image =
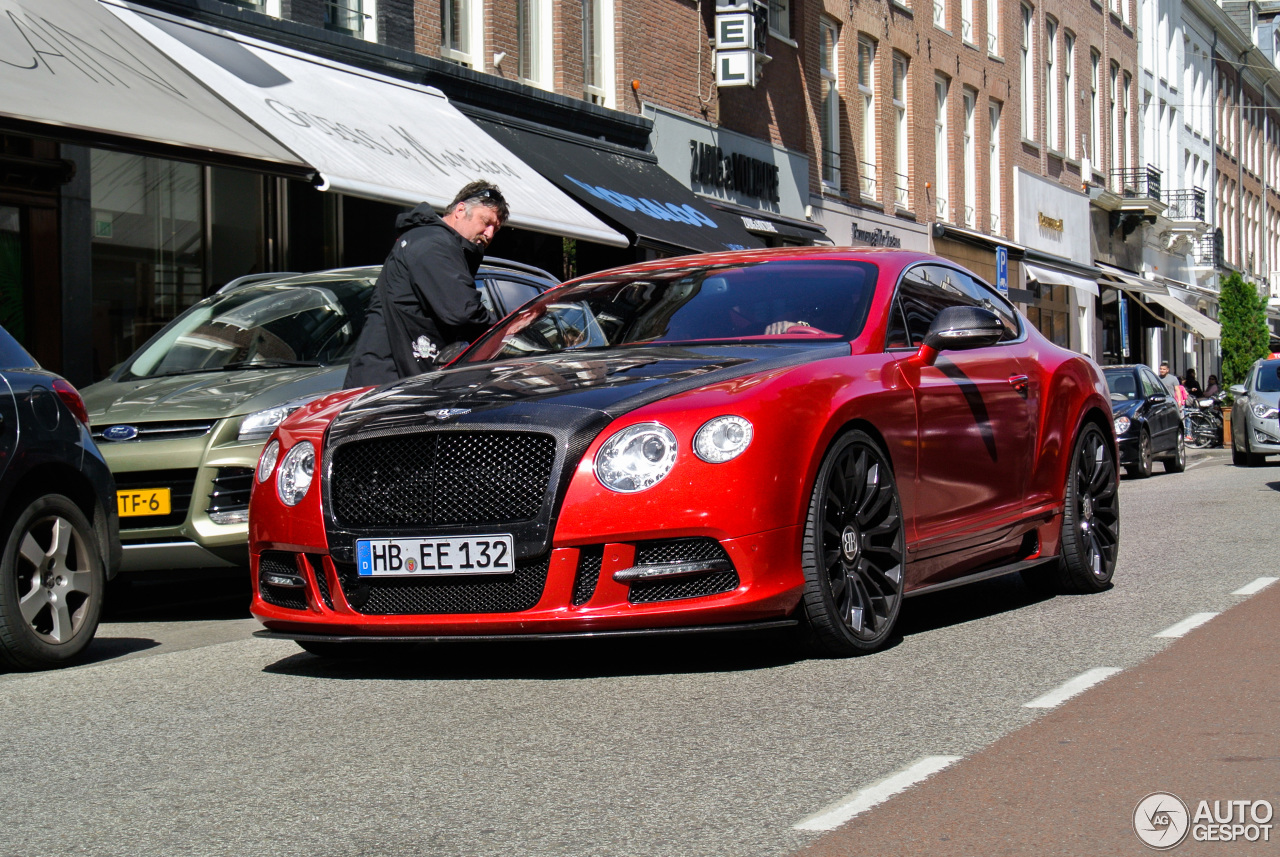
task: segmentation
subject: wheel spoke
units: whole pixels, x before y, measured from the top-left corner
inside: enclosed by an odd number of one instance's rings
[[[39,544],[32,533],[28,531],[23,537],[19,551],[19,555],[25,560],[37,569],[40,569],[45,560],[46,556],[45,550]]]
[[[91,596],[94,576],[92,571],[86,570],[69,570],[64,574],[65,582],[61,589],[64,598],[67,593],[73,592]]]
[[[73,635],[73,622],[67,601],[64,597],[51,601],[52,613],[52,627],[48,635],[58,642],[64,642]]]
[[[49,553],[58,567],[65,568],[74,531],[69,521],[59,517],[54,519],[52,532],[53,538]]]
[[[37,582],[29,593],[19,599],[20,611],[25,621],[29,624],[34,623],[35,619],[50,604],[48,591]]]

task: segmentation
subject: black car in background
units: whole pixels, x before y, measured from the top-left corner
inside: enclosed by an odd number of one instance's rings
[[[1119,445],[1120,461],[1132,478],[1145,478],[1151,475],[1154,459],[1161,459],[1166,472],[1181,472],[1185,469],[1186,455],[1180,410],[1155,373],[1147,365],[1135,364],[1102,367],[1110,393],[1115,431]]]
[[[0,665],[23,670],[63,665],[80,654],[96,635],[106,583],[120,563],[116,490],[109,469],[89,434],[87,410],[76,388],[56,374],[43,370],[6,330],[0,329],[0,538],[4,538],[0,562]]]

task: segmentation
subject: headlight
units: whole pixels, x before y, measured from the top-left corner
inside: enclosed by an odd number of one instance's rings
[[[1261,419],[1272,419],[1277,417],[1278,413],[1277,408],[1264,402],[1260,402],[1252,405],[1252,410],[1255,416]]]
[[[656,423],[642,423],[627,428],[612,436],[602,447],[596,457],[595,472],[599,481],[609,489],[624,493],[638,492],[654,486],[669,474],[675,463],[677,448],[676,436],[666,427]]]
[[[1125,416],[1120,416],[1115,418],[1114,419],[1114,429],[1117,436],[1122,435],[1129,430],[1131,423],[1130,419]]]
[[[264,482],[269,478],[274,468],[279,456],[280,448],[280,444],[278,440],[273,440],[266,447],[261,455],[257,468],[256,477],[259,483]]]
[[[699,429],[694,438],[694,450],[698,457],[709,463],[723,463],[736,457],[748,448],[753,436],[753,426],[747,419],[736,416],[722,416],[710,420]]]
[[[267,438],[281,422],[294,411],[320,397],[320,395],[314,395],[295,399],[277,406],[252,413],[242,419],[238,435],[238,440],[243,441]]]
[[[276,485],[279,498],[286,506],[295,506],[304,498],[311,483],[315,464],[315,446],[309,441],[301,441],[290,449],[281,463],[277,475]]]

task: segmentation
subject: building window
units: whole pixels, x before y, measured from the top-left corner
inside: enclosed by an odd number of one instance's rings
[[[908,66],[908,57],[896,52],[893,56],[893,88],[892,92],[895,129],[895,205],[899,208],[906,209],[910,207],[908,154],[910,143],[907,106]]]
[[[325,29],[346,34],[370,41],[377,41],[375,12],[376,0],[324,0],[325,19],[324,23]]]
[[[1131,98],[1132,78],[1128,72],[1124,72],[1122,76],[1122,84],[1119,116],[1120,126],[1123,130],[1123,166],[1127,169],[1134,168],[1133,159],[1134,152],[1133,131],[1129,118],[1129,107]]]
[[[987,45],[988,53],[992,56],[1001,56],[999,34],[999,17],[998,0],[987,0]]]
[[[961,34],[963,41],[971,45],[975,43],[973,20],[974,10],[974,0],[961,0]]]
[[[1046,18],[1045,73],[1044,88],[1045,100],[1046,143],[1050,150],[1057,151],[1061,149],[1059,137],[1059,82],[1057,78],[1056,65],[1058,25],[1054,19]]]
[[[962,97],[963,111],[962,167],[964,171],[963,180],[963,224],[970,228],[975,228],[977,220],[976,207],[976,186],[977,182],[976,165],[975,115],[976,111],[977,91],[965,87]]]
[[[1033,41],[1033,10],[1025,5],[1021,5],[1022,25],[1021,64],[1021,90],[1022,136],[1026,139],[1035,140]]]
[[[823,184],[830,189],[838,190],[841,184],[840,165],[840,106],[838,73],[839,61],[839,26],[834,20],[823,18],[820,23],[822,96],[821,121]]]
[[[551,52],[549,43],[551,35],[549,0],[517,0],[517,33],[519,48],[518,75],[523,82],[545,89],[550,88],[549,71]]]
[[[935,26],[944,29],[946,28],[945,9],[945,0],[933,0],[933,22]]]
[[[996,101],[990,101],[989,108],[989,194],[990,229],[993,234],[1003,234],[1003,225],[1001,216],[1002,206],[1002,173],[1000,139],[1002,104]]]
[[[1076,114],[1077,100],[1074,89],[1075,35],[1070,32],[1064,32],[1063,82],[1064,104],[1064,150],[1067,157],[1073,159],[1077,157],[1077,118]]]
[[[612,106],[613,96],[612,48],[612,19],[613,5],[611,0],[582,0],[584,100],[604,106]]]
[[[879,124],[876,113],[875,90],[875,72],[876,42],[862,35],[858,41],[858,84],[862,110],[862,146],[860,170],[861,179],[860,186],[862,196],[872,199],[877,198],[877,180],[878,166],[876,129]]]
[[[936,116],[935,121],[935,200],[936,216],[939,221],[950,220],[948,199],[949,193],[949,148],[947,114],[947,103],[949,79],[939,74],[935,79]]]
[[[770,31],[784,38],[790,38],[790,0],[768,0],[768,24]]]
[[[1092,161],[1091,170],[1101,165],[1101,155],[1099,151],[1102,107],[1099,97],[1101,66],[1101,56],[1097,50],[1091,49],[1090,54],[1089,129],[1086,157]],[[1090,176],[1085,175],[1086,181],[1090,180]]]
[[[480,53],[476,38],[482,30],[473,19],[474,11],[482,7],[482,3],[477,0],[441,0],[441,58],[471,68],[475,68]]]
[[[1113,174],[1123,166],[1120,153],[1122,140],[1121,119],[1120,113],[1121,109],[1119,88],[1120,84],[1119,65],[1113,61],[1110,65],[1110,78],[1109,95],[1111,102],[1111,117],[1112,129],[1110,145],[1109,171]],[[1117,177],[1117,190],[1122,190],[1123,186]]]

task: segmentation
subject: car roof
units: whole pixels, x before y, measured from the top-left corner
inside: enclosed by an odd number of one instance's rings
[[[310,283],[319,281],[339,279],[376,278],[381,270],[382,264],[340,268],[322,269],[306,273],[292,272],[265,272],[250,274],[231,280],[217,290],[216,294],[232,292],[249,286],[270,283],[290,284],[296,282]],[[559,284],[559,279],[548,271],[525,263],[495,257],[483,259],[478,273],[485,274],[517,272]]]

